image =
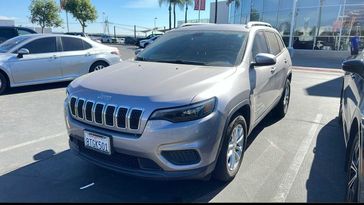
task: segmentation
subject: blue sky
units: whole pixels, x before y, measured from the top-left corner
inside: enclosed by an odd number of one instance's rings
[[[86,28],[86,32],[103,32],[103,24],[99,23],[102,22],[104,17],[108,16],[109,21],[123,25],[139,25],[138,30],[144,29],[141,27],[154,28],[154,18],[157,18],[156,23],[158,27],[168,27],[168,6],[166,5],[159,6],[158,0],[91,0],[94,5],[95,5],[98,12],[98,23],[93,23]],[[31,0],[0,0],[0,19],[15,19],[16,25],[28,26],[32,26],[29,20],[30,13],[28,8],[30,4]],[[81,31],[81,28],[76,20],[70,15],[69,16],[70,31]],[[201,12],[201,18],[209,18],[210,3],[214,0],[207,0],[206,10]],[[124,26],[118,26],[116,30],[118,34],[131,33],[128,29],[132,29],[132,27]],[[194,11],[192,5],[188,11],[189,19],[198,19],[198,11]],[[64,12],[62,12],[60,17],[64,20],[63,28],[54,29],[54,31],[66,31],[66,16]],[[177,8],[177,20],[184,20],[184,10]],[[110,32],[113,33],[113,26],[110,26]],[[60,0],[56,0],[57,4]],[[104,11],[106,15],[102,15]]]

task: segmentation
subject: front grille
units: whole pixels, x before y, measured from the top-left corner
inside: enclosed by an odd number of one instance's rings
[[[72,96],[69,101],[69,108],[72,115],[74,119],[90,124],[106,128],[111,128],[114,130],[118,130],[133,133],[137,135],[140,128],[142,115],[143,115],[143,110],[134,108],[127,108],[123,106],[112,105],[110,104],[105,104],[102,102],[96,102],[92,101],[82,98],[77,98],[76,96]]]

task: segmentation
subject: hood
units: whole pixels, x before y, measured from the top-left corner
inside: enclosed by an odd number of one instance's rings
[[[135,102],[142,100],[142,102],[164,102],[174,104],[181,104],[179,103],[189,104],[196,95],[210,88],[215,84],[223,80],[235,72],[236,67],[216,67],[162,63],[131,61],[124,61],[99,71],[85,75],[72,82],[70,86],[71,93],[78,93],[82,95],[81,92],[97,91],[95,95],[106,94],[104,95],[116,96],[126,100],[131,100]]]
[[[6,61],[12,57],[14,56],[14,54],[4,53],[0,53],[0,63],[4,63],[4,61]]]

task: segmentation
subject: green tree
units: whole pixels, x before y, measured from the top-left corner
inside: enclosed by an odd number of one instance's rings
[[[185,6],[185,23],[187,23],[188,19],[188,10],[189,6],[193,4],[193,0],[183,0],[181,4],[184,6]]]
[[[239,7],[240,5],[240,0],[227,0],[227,4],[229,5],[234,2],[236,7]]]
[[[96,9],[92,4],[90,0],[71,0],[65,2],[64,9],[73,15],[79,22],[82,28],[82,32],[85,32],[85,27],[87,27],[87,23],[90,22],[94,22],[97,18],[97,13]]]
[[[159,5],[162,6],[164,4],[168,4],[169,16],[169,30],[171,30],[172,26],[172,12],[171,14],[172,10],[172,4],[173,0],[159,0]]]
[[[59,7],[54,0],[32,0],[31,5],[30,3],[29,9],[31,14],[30,18],[30,22],[38,24],[41,28],[43,34],[45,26],[46,27],[59,27],[62,25],[62,21],[59,15],[60,8]]]
[[[174,29],[176,26],[176,7],[179,6],[181,8],[183,8],[185,4],[185,0],[159,0],[159,4],[160,6],[164,4],[168,4],[169,16],[169,29],[173,28],[172,27],[172,8],[173,10],[173,15]]]

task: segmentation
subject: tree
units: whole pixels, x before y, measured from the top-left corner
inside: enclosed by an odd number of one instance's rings
[[[240,0],[227,0],[227,5],[229,5],[234,2],[236,7],[239,7],[240,5]]]
[[[59,15],[60,8],[58,6],[54,0],[32,0],[31,5],[30,3],[29,9],[31,14],[30,21],[33,23],[37,23],[41,28],[43,34],[45,26],[46,27],[59,27],[62,25],[62,21]]]
[[[193,0],[183,0],[182,4],[185,6],[185,23],[187,23],[188,19],[188,7],[193,4]]]
[[[171,21],[172,23],[172,13],[171,15],[172,7],[172,0],[159,0],[159,5],[161,6],[163,4],[168,4],[169,6],[168,11],[169,9],[169,30],[171,30],[172,25]]]
[[[65,1],[64,9],[73,15],[79,22],[82,28],[82,32],[85,32],[85,27],[87,27],[87,22],[94,22],[97,18],[97,13],[96,9],[92,4],[90,0],[73,0],[69,1]]]

